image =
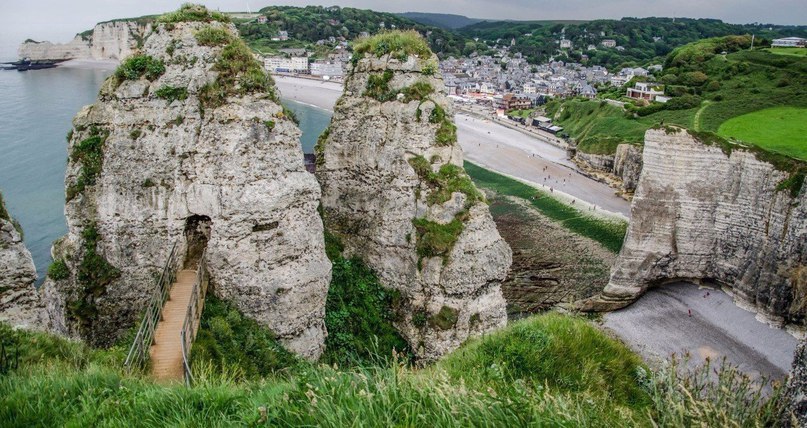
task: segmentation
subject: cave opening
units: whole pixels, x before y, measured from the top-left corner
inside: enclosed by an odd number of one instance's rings
[[[196,267],[200,260],[210,238],[211,227],[212,223],[210,217],[202,215],[194,215],[187,218],[185,225],[186,253],[184,263],[184,267],[189,268]]]

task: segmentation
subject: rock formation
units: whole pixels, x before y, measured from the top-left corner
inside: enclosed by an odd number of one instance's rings
[[[632,204],[632,217],[622,250],[612,270],[610,281],[600,297],[584,304],[588,309],[609,310],[628,305],[655,284],[673,280],[714,281],[726,287],[740,304],[758,311],[759,317],[773,324],[803,323],[807,291],[807,186],[802,186],[806,169],[803,162],[729,143],[713,135],[692,134],[677,128],[651,129],[646,133],[641,176]]]
[[[32,60],[65,60],[72,59],[95,60],[119,60],[129,56],[142,46],[145,36],[152,31],[152,23],[129,21],[112,21],[98,24],[90,31],[76,35],[74,39],[67,43],[53,43],[46,41],[40,42],[28,40],[21,44],[18,49],[19,58],[28,58]]]
[[[626,194],[632,194],[636,188],[642,167],[642,147],[632,144],[618,144],[615,154],[592,154],[575,151],[572,159],[585,173],[593,178],[606,183]]]
[[[34,284],[37,277],[35,267],[30,253],[23,243],[21,232],[11,218],[6,209],[1,194],[0,197],[0,322],[4,322],[13,326],[40,329],[45,327],[45,317],[39,296]]]
[[[47,304],[56,326],[93,344],[109,345],[137,322],[174,241],[184,253],[199,255],[206,242],[207,260],[213,291],[274,332],[287,348],[305,357],[316,358],[325,346],[324,309],[331,266],[325,254],[322,221],[317,213],[320,191],[314,176],[304,170],[299,130],[279,103],[273,82],[236,34],[233,25],[215,21],[156,24],[139,53],[127,59],[103,85],[96,103],[83,109],[75,116],[69,144],[69,161],[66,174],[68,234],[54,245],[55,260],[66,262],[69,276],[46,282]],[[195,269],[195,264],[187,261],[186,268]]]
[[[783,398],[784,406],[781,423],[783,427],[790,427],[797,428],[807,426],[807,341],[802,341],[796,351],[795,354],[791,372],[785,390]]]
[[[372,39],[356,47],[356,62],[345,84],[345,92],[337,103],[330,127],[317,146],[317,176],[323,188],[323,204],[326,226],[344,241],[347,254],[360,256],[375,270],[384,285],[399,291],[402,297],[396,325],[422,360],[434,359],[456,348],[469,337],[503,326],[506,322],[505,303],[500,288],[512,261],[511,250],[500,236],[482,196],[464,172],[461,149],[456,142],[456,129],[452,122],[451,104],[445,94],[445,87],[437,68],[437,60],[425,44],[417,56],[413,51],[374,52],[367,47],[381,40]]]

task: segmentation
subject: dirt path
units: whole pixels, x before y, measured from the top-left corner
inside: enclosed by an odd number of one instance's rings
[[[693,126],[695,131],[702,131],[701,126],[701,116],[703,112],[708,106],[712,104],[713,103],[709,100],[705,100],[702,105],[699,109],[694,116],[693,121]]]

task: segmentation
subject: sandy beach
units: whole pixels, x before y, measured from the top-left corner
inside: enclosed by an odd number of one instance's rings
[[[117,68],[120,63],[119,61],[111,60],[88,60],[72,59],[59,64],[59,67],[66,68],[91,69],[95,69],[113,71]]]
[[[566,158],[565,150],[523,133],[489,121],[457,113],[458,138],[466,159],[479,165],[541,188],[570,203],[574,201],[583,210],[609,217],[628,219],[630,214],[630,204],[616,195],[613,189],[606,185],[591,179],[577,172],[576,166]],[[284,98],[311,105],[331,111],[342,91],[342,83],[320,81],[283,76],[275,76],[275,81]]]

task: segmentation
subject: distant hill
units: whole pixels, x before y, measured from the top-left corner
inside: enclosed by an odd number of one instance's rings
[[[408,12],[396,14],[416,22],[427,25],[454,30],[485,21],[484,19],[469,18],[465,16],[453,14],[423,13],[421,12]]]

